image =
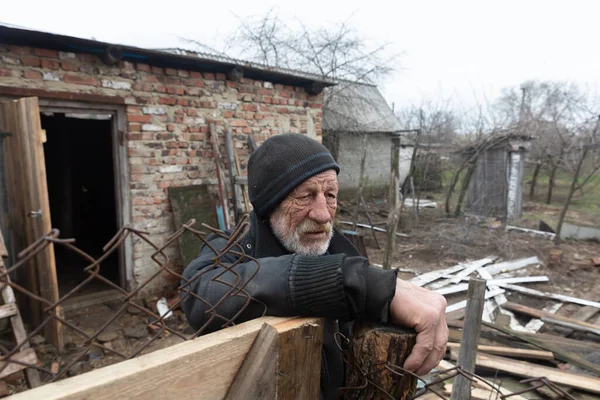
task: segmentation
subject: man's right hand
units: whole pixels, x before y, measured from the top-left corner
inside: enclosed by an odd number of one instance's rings
[[[396,285],[396,291],[390,305],[390,310],[393,324],[415,329],[417,333],[416,344],[405,363],[404,368],[420,376],[424,375],[437,366],[445,354],[448,337],[448,329],[445,315],[447,302],[442,295],[398,279]]]

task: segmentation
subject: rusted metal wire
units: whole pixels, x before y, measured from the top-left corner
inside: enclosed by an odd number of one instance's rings
[[[99,349],[106,355],[114,356],[120,360],[131,359],[141,354],[162,336],[173,335],[183,340],[193,339],[204,333],[209,325],[216,321],[223,327],[235,325],[242,313],[254,302],[261,308],[263,317],[267,311],[266,305],[249,295],[245,288],[260,269],[259,261],[247,254],[240,242],[251,227],[247,215],[230,234],[203,224],[203,230],[227,240],[223,250],[215,249],[206,239],[208,235],[194,228],[195,220],[191,220],[179,228],[160,245],[152,241],[148,232],[127,226],[119,230],[103,249],[102,255],[96,259],[77,247],[74,239],[59,239],[59,231],[55,229],[37,240],[18,254],[18,262],[0,272],[0,288],[8,285],[23,295],[42,304],[43,320],[39,325],[30,329],[26,339],[11,346],[0,345],[0,374],[12,363],[41,371],[45,382],[56,381],[66,376],[76,364],[92,356]],[[8,276],[26,265],[49,246],[61,247],[84,260],[86,277],[57,301],[52,303],[16,283],[9,280]],[[149,257],[158,267],[154,273],[129,292],[102,275],[102,264],[123,245],[128,238],[145,243],[154,251]],[[111,303],[112,314],[94,332],[90,332],[61,315],[60,308],[92,282],[100,282],[119,293],[118,304]],[[31,364],[19,360],[16,356],[33,337],[40,334],[52,319],[61,323],[64,336],[67,332],[77,338],[76,343],[59,355],[53,363],[63,360],[58,370],[52,371],[52,362]],[[166,249],[175,245],[184,235],[195,237],[198,241],[198,250],[204,245],[213,252],[212,263],[189,280],[181,275],[181,267],[168,257]],[[147,321],[146,325],[152,333],[146,339],[137,341],[124,351],[100,341],[99,337],[110,330],[132,308]],[[161,279],[166,275],[176,278],[181,283],[176,289],[178,296],[168,304],[168,311],[160,315],[154,307],[144,306],[137,301],[156,279]],[[166,316],[178,309],[183,301],[191,297],[206,305],[206,323],[196,330],[180,329],[167,324]],[[212,280],[229,288],[217,302],[212,303],[190,289],[196,281],[216,269],[220,271]],[[235,315],[228,317],[217,313],[219,306],[232,297],[243,298],[243,305]],[[252,273],[243,278],[234,268],[244,262],[248,268],[253,268]],[[225,274],[234,279],[223,280]]]
[[[427,393],[432,393],[441,399],[447,400],[451,397],[442,394],[443,390],[438,389],[439,385],[451,380],[460,375],[473,382],[477,382],[479,387],[487,387],[491,395],[490,399],[505,400],[517,395],[535,391],[541,388],[546,387],[559,397],[556,399],[575,400],[572,396],[544,377],[533,378],[520,381],[521,384],[529,383],[530,387],[520,391],[503,394],[501,386],[490,381],[478,375],[465,370],[460,365],[449,369],[435,370],[429,376],[428,381],[401,366],[392,364],[388,362],[380,362],[370,366],[372,371],[366,371],[360,366],[365,364],[350,357],[347,347],[350,343],[349,339],[341,333],[336,333],[334,337],[337,347],[342,353],[342,357],[347,369],[352,368],[358,370],[364,379],[360,386],[340,388],[338,398],[343,399],[345,395],[353,391],[360,391],[371,387],[376,388],[381,397],[396,400],[394,396],[374,382],[371,377],[385,370],[402,378],[406,376],[411,376],[423,385],[410,399],[417,399]]]

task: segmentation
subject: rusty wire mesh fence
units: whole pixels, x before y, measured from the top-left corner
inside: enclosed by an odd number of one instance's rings
[[[246,217],[230,235],[203,224],[203,229],[226,239],[227,243],[222,250],[215,249],[206,240],[207,235],[194,228],[195,221],[191,220],[172,234],[160,245],[154,243],[146,232],[129,227],[122,228],[104,248],[104,252],[97,260],[77,247],[74,239],[60,239],[57,229],[40,238],[18,254],[18,262],[0,272],[1,288],[10,285],[14,291],[43,304],[43,322],[29,330],[26,339],[15,344],[4,341],[0,344],[0,374],[13,363],[39,371],[42,383],[52,382],[67,376],[78,363],[98,357],[98,352],[111,358],[115,362],[130,359],[150,350],[154,342],[165,335],[174,336],[183,341],[195,338],[204,333],[209,325],[218,323],[221,328],[234,325],[246,308],[253,302],[262,307],[262,315],[266,314],[266,306],[248,294],[245,287],[260,268],[259,262],[245,253],[240,241],[250,228]],[[62,247],[85,260],[87,277],[54,304],[9,279],[10,274],[26,266],[29,261],[49,246]],[[150,258],[158,267],[154,273],[133,290],[127,291],[102,275],[102,262],[123,246],[127,237],[134,237],[151,246],[154,251]],[[78,325],[61,315],[59,308],[87,286],[100,282],[120,293],[119,300],[111,302],[113,312],[91,330]],[[184,234],[197,238],[199,250],[203,243],[214,252],[212,263],[191,279],[187,279],[174,269],[175,263],[170,260],[165,251],[169,246],[175,246]],[[24,362],[18,355],[36,335],[42,334],[46,325],[54,319],[62,325],[63,337],[75,338],[61,352],[53,351],[53,357],[35,362]],[[182,282],[177,289],[178,295],[168,305],[168,312],[157,312],[156,308],[142,305],[136,298],[156,279],[160,279],[165,273]],[[100,339],[104,333],[123,327],[120,319],[129,314],[137,314],[137,320],[144,319],[148,333],[142,341],[129,342],[126,349],[119,349]],[[182,302],[190,297],[206,306],[206,323],[194,331],[186,324],[172,324],[167,318],[179,308]],[[212,303],[189,288],[207,273],[211,273],[211,279],[227,286],[229,290],[217,301]],[[227,317],[218,313],[218,306],[232,297],[243,298],[243,306],[233,317]],[[248,263],[255,269],[245,281],[234,269],[239,263]],[[232,263],[222,263],[225,258],[238,260]],[[222,279],[225,274],[233,274],[234,279]],[[213,274],[217,267],[221,272]]]

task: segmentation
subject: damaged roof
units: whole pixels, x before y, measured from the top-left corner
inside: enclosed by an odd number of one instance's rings
[[[352,82],[340,82],[337,86],[326,89],[325,94],[323,118],[323,130],[353,133],[397,133],[403,130],[399,121],[375,85]]]
[[[316,83],[325,87],[335,85],[334,81],[319,75],[278,67],[274,67],[227,57],[178,49],[151,49],[105,42],[31,29],[0,22],[0,43],[21,46],[30,46],[68,52],[95,54],[102,58],[110,51],[118,50],[124,61],[150,64],[155,66],[207,72],[218,72],[227,73],[237,66],[243,68],[244,77],[257,80],[296,86],[308,87]]]

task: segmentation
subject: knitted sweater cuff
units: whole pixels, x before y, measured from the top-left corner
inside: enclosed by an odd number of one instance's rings
[[[345,255],[339,254],[330,256],[313,257],[295,256],[291,268],[289,278],[290,301],[293,308],[301,315],[314,315],[335,318],[348,318],[348,313],[344,288],[344,280],[341,268]]]

